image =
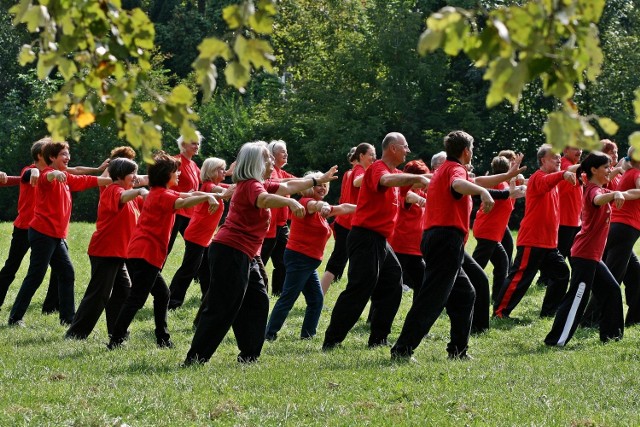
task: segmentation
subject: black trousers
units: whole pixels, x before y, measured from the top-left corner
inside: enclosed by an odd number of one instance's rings
[[[335,222],[333,223],[334,239],[334,248],[327,262],[325,270],[333,274],[335,278],[334,280],[337,281],[341,278],[348,261],[347,238],[350,230]]]
[[[184,238],[184,233],[190,221],[190,218],[176,213],[175,218],[174,225],[171,232],[168,247],[167,257],[171,252],[174,244],[179,232]]]
[[[392,323],[400,305],[402,294],[402,270],[399,262],[394,252],[385,237],[373,231],[360,227],[353,227],[348,237],[347,242],[349,257],[348,282],[344,291],[339,295],[331,315],[330,323],[326,331],[323,347],[330,347],[341,343],[360,317],[367,303],[371,298],[371,331],[368,344],[376,344],[386,339],[391,330]]]
[[[501,242],[497,242],[490,240],[478,238],[477,243],[472,256],[475,261],[484,269],[490,260],[493,266],[493,284],[491,290],[491,297],[494,303],[496,297],[505,281],[509,270],[510,264],[509,258]]]
[[[3,268],[0,271],[0,307],[4,302],[9,288],[12,283],[24,257],[29,249],[28,229],[21,229],[14,226],[8,255]]]
[[[560,225],[558,231],[558,250],[567,260],[570,256],[571,248],[573,244],[575,237],[582,227],[578,226],[572,226]]]
[[[434,227],[424,232],[421,247],[426,264],[424,282],[408,313],[400,335],[391,352],[397,355],[411,355],[445,308],[451,322],[450,341],[447,346],[447,351],[454,356],[464,355],[467,350],[472,321],[474,314],[475,291],[462,266],[464,255],[464,234],[454,227]]]
[[[153,296],[153,307],[155,326],[155,334],[157,342],[168,341],[170,337],[167,322],[167,317],[169,297],[169,290],[165,282],[160,273],[160,269],[150,264],[144,259],[134,258],[126,261],[132,284],[130,294],[122,306],[114,326],[112,337],[112,341],[116,342],[124,340],[127,335],[128,329],[138,311],[143,307],[149,295]]]
[[[179,307],[184,303],[186,293],[194,277],[198,275],[203,297],[208,288],[210,277],[208,277],[208,265],[205,269],[201,267],[205,253],[209,249],[189,241],[185,241],[185,249],[182,263],[174,275],[169,288],[170,292],[170,297],[169,308],[172,309]],[[207,277],[203,277],[203,271],[207,271]]]
[[[237,249],[213,241],[210,248],[209,257],[211,273],[211,283],[202,305],[194,337],[186,358],[186,363],[198,362],[202,363],[208,361],[217,349],[231,327],[234,332],[240,352],[238,361],[256,360],[260,355],[264,340],[269,307],[269,299],[256,261]]]
[[[551,330],[545,339],[545,344],[549,345],[564,346],[569,342],[580,322],[586,306],[591,289],[600,303],[602,311],[602,319],[600,323],[600,337],[601,341],[617,340],[622,338],[624,329],[624,323],[621,290],[618,284],[604,263],[582,258],[571,258],[572,275],[570,288],[562,301],[558,310]]]
[[[10,313],[10,322],[15,322],[21,320],[26,312],[36,291],[40,286],[45,276],[49,263],[52,268],[51,274],[58,278],[58,290],[60,305],[60,321],[64,324],[70,324],[73,320],[75,314],[74,293],[75,272],[68,251],[68,247],[65,239],[50,237],[30,228],[28,232],[29,244],[31,248],[29,269],[22,284]]]
[[[396,256],[402,268],[402,277],[403,283],[414,291],[413,294],[414,298],[421,287],[424,280],[425,268],[425,262],[421,255],[415,255],[396,253]]]
[[[499,317],[508,317],[524,296],[535,276],[539,270],[548,277],[548,284],[542,306],[540,316],[545,317],[554,316],[567,289],[569,278],[569,270],[564,258],[557,249],[518,246],[517,254],[509,274],[497,297],[494,306],[494,316]]]
[[[473,258],[473,257],[465,252],[462,265],[463,270],[469,279],[475,291],[474,315],[473,316],[471,330],[474,333],[481,333],[489,329],[490,313],[490,298],[489,281],[487,276],[483,269]]]
[[[103,312],[106,312],[107,331],[110,337],[113,333],[117,317],[126,299],[129,295],[131,287],[131,281],[126,267],[124,258],[90,256],[91,270],[91,277],[83,298],[77,310],[73,321],[66,334],[69,338],[86,339],[93,330]]]
[[[283,259],[284,253],[289,237],[289,228],[286,224],[283,226],[277,226],[276,231],[276,236],[273,238],[268,238],[264,239],[260,256],[264,265],[266,265],[271,258],[273,266],[271,285],[271,291],[273,295],[279,295],[281,294],[286,273],[286,270]],[[264,285],[268,287],[268,282]]]

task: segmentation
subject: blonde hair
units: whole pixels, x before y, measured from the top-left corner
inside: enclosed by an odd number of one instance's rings
[[[214,175],[216,170],[221,167],[225,168],[226,164],[225,160],[216,157],[206,158],[203,163],[201,169],[200,178],[202,182],[210,180]]]
[[[305,173],[303,177],[312,177],[317,179],[323,176],[322,172],[316,171],[309,171]],[[300,191],[300,194],[304,197],[313,197],[314,191],[314,187],[310,187],[310,188]],[[329,182],[327,182],[318,185],[324,185],[328,192],[329,188]]]

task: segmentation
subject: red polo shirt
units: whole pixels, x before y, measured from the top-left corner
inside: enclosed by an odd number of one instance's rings
[[[303,254],[313,259],[322,260],[326,244],[331,234],[329,225],[325,218],[321,216],[319,212],[311,214],[307,212],[303,218],[293,216],[291,222],[291,230],[288,242],[286,248]],[[299,201],[306,208],[308,203],[315,200],[312,198],[303,198]]]
[[[577,227],[581,224],[580,214],[582,207],[582,202],[583,188],[579,181],[578,185],[574,185],[567,181],[563,180],[558,184],[559,202],[559,225]],[[564,157],[561,157],[561,170],[566,170],[575,164]]]
[[[469,222],[472,206],[472,201],[470,195],[463,195],[454,191],[452,186],[454,181],[458,179],[469,181],[468,171],[461,163],[448,157],[447,159],[435,172],[430,183],[428,192],[429,200],[426,205],[426,212],[424,226],[424,231],[434,227],[454,227],[460,230],[464,233],[466,239],[469,229]]]
[[[582,219],[582,227],[575,238],[571,250],[571,256],[588,259],[601,262],[609,230],[611,213],[611,204],[606,204],[598,207],[594,203],[594,198],[600,194],[605,194],[611,191],[603,188],[589,182],[585,188],[583,200]]]
[[[525,207],[525,213],[517,236],[517,246],[526,246],[544,248],[556,248],[558,241],[559,213],[559,198],[557,184],[563,180],[563,171],[555,172],[548,174],[538,169],[529,179],[527,187]]]
[[[384,175],[394,173],[401,173],[396,169],[392,170],[381,160],[377,160],[366,170],[362,183],[358,197],[358,204],[352,218],[352,226],[362,227],[378,233],[388,238],[392,236],[398,209],[398,196],[399,192],[397,187],[387,187],[379,184],[380,180]]]

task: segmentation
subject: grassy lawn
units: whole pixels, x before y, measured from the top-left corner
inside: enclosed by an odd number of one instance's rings
[[[345,280],[331,287],[320,322],[318,338],[305,341],[298,340],[304,305],[298,302],[275,342],[266,342],[259,363],[247,367],[236,362],[237,349],[231,332],[211,361],[202,367],[180,368],[192,339],[191,325],[199,304],[199,286],[191,285],[185,307],[170,313],[169,324],[175,348],[162,351],[155,346],[151,300],[138,314],[131,327],[131,339],[123,349],[108,352],[104,317],[86,342],[63,340],[64,330],[56,316],[43,316],[40,311],[48,279],[38,291],[25,318],[27,328],[7,328],[8,313],[26,270],[26,259],[0,312],[0,425],[135,426],[163,425],[446,425],[565,426],[640,425],[640,383],[638,372],[640,361],[640,327],[628,329],[622,342],[601,345],[596,329],[581,329],[565,349],[548,349],[542,342],[552,322],[537,318],[544,290],[534,285],[514,314],[521,322],[492,320],[490,332],[471,338],[470,353],[475,360],[462,362],[447,361],[448,319],[444,314],[415,353],[418,364],[391,364],[388,348],[367,349],[368,328],[362,317],[340,348],[326,354],[319,350],[334,301],[345,285]],[[72,223],[69,243],[76,270],[76,306],[84,293],[90,271],[86,250],[94,224]],[[182,258],[183,242],[179,237],[163,274],[168,283]],[[406,292],[389,340],[397,338],[410,304],[411,294]],[[0,225],[0,263],[6,259],[12,227],[8,222]]]

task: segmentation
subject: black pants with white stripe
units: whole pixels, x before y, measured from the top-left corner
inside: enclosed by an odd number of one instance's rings
[[[545,339],[545,344],[550,345],[564,346],[572,337],[583,315],[588,300],[590,289],[601,304],[602,312],[602,318],[600,324],[600,337],[601,341],[617,340],[622,338],[624,329],[623,307],[620,287],[604,262],[573,257],[570,259],[572,270],[571,284],[569,290],[563,299],[557,313],[551,330]]]

